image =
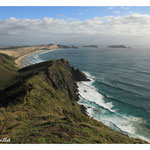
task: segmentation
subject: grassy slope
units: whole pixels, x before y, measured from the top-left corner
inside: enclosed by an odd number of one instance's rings
[[[15,65],[13,58],[1,53],[0,54],[0,89],[2,89],[7,86],[11,83],[14,77],[15,75],[16,77],[17,72],[17,68],[13,66]]]
[[[13,86],[9,87],[5,90],[0,91],[0,105],[1,103],[0,111],[0,138],[6,137],[11,139],[11,143],[144,143],[143,141],[130,138],[127,136],[120,133],[114,131],[110,129],[101,123],[97,121],[90,118],[82,113],[81,106],[76,103],[77,98],[76,91],[76,85],[73,79],[70,66],[66,60],[60,60],[56,61],[52,61],[43,63],[36,65],[31,66],[19,71],[19,75],[17,77]]]

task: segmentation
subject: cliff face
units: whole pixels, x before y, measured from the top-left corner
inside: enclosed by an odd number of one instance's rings
[[[43,81],[44,82],[50,87],[57,91],[67,91],[68,96],[71,101],[74,100],[74,101],[79,99],[78,95],[77,94],[77,86],[75,82],[76,81],[89,81],[86,77],[86,75],[82,73],[79,69],[76,70],[72,67],[70,65],[67,60],[63,59],[59,60],[53,61],[50,61],[38,64],[33,65],[19,70],[19,74],[16,78],[16,82],[12,85],[0,91],[1,98],[0,99],[0,105],[4,106],[8,106],[11,103],[17,103],[24,99],[24,96],[36,85],[31,84],[30,81],[34,76],[41,77],[42,79],[41,85]],[[18,98],[19,96],[19,100]]]
[[[80,105],[78,105],[76,101],[79,99],[77,92],[77,88],[76,81],[87,80],[86,76],[82,72],[71,67],[67,60],[61,59],[62,60],[57,60],[45,62],[38,64],[33,65],[19,70],[17,74],[13,84],[4,89],[0,91],[0,139],[4,137],[11,139],[11,143],[144,143],[143,141],[130,138],[127,136],[120,133],[114,131],[110,129],[101,123],[94,120],[90,118],[82,112],[83,110]]]

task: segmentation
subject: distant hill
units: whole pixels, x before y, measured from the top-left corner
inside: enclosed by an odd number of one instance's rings
[[[11,138],[10,143],[145,143],[144,141],[131,138],[121,133],[114,131],[106,126],[102,123],[95,120],[86,115],[86,111],[84,107],[79,105],[77,102],[79,99],[78,91],[76,81],[88,81],[85,74],[79,69],[76,70],[72,67],[70,65],[68,61],[64,59],[50,61],[44,62],[26,67],[19,70],[15,67],[13,67],[14,63],[14,59],[4,54],[0,54],[0,65],[1,69],[0,76],[0,85],[8,81],[12,84],[5,84],[0,91],[0,139],[5,138]]]
[[[71,46],[59,44],[46,44],[44,45],[29,46],[10,46],[6,47],[8,46],[4,47],[0,47],[0,50],[23,50],[21,49],[28,50],[32,50],[30,49],[35,50],[33,49],[38,50],[45,50],[46,49],[47,50],[55,48],[57,49],[60,48],[78,48],[78,47],[73,45]]]
[[[77,49],[78,47],[73,45],[71,46],[64,45],[58,44],[48,44],[44,45],[30,46],[18,46],[4,47],[0,47],[0,53],[1,53],[14,57],[16,60],[16,64],[18,65],[18,60],[16,59],[19,59],[19,57],[26,56],[33,53],[38,52],[40,52],[46,50],[50,50],[63,49],[67,49],[72,48]]]

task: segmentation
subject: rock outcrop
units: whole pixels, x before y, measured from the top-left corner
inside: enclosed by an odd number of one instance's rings
[[[88,79],[86,75],[79,69],[76,69],[76,71],[73,67],[72,69],[72,73],[75,80],[76,81],[90,81],[90,79]]]

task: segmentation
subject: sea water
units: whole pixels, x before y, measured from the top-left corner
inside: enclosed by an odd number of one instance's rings
[[[115,48],[111,48],[101,47],[99,48],[89,48],[67,49],[63,49],[51,51],[46,51],[30,55],[24,61],[24,66],[37,63],[44,61],[55,59],[66,58],[70,63],[70,64],[76,68],[80,68],[91,80],[90,82],[79,82],[77,83],[79,87],[80,101],[77,103],[84,105],[87,109],[87,114],[95,119],[104,123],[104,124],[117,131],[127,134],[132,137],[143,139],[150,142],[150,49],[138,48]]]

